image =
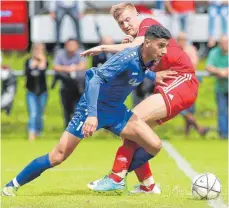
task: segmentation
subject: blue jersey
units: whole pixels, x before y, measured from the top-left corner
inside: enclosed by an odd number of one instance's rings
[[[85,92],[82,97],[78,105],[79,108],[86,108],[88,111],[88,116],[97,116],[97,112],[107,107],[111,108],[112,106],[117,108],[118,106],[122,106],[127,97],[146,77],[154,81],[156,76],[154,72],[153,72],[148,69],[152,66],[153,62],[151,62],[146,65],[145,66],[142,60],[140,51],[142,46],[132,48],[128,48],[112,56],[105,64],[98,68],[94,68],[87,70],[86,75],[86,85]]]

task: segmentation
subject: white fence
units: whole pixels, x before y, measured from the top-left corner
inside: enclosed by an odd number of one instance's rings
[[[109,36],[113,38],[117,43],[123,39],[124,35],[111,15],[107,14],[99,15],[85,15],[81,20],[81,25],[82,41],[85,43],[97,43],[99,40],[96,33],[95,26],[95,21],[97,21],[101,29],[102,36]],[[53,43],[56,41],[55,36],[55,21],[48,15],[36,15],[31,17],[31,38],[32,42],[36,42]],[[191,26],[190,32],[189,34],[192,41],[197,42],[206,42],[208,38],[208,14],[195,14],[192,18],[190,26]],[[70,37],[74,37],[75,36],[73,24],[71,20],[68,16],[65,16],[62,22],[61,27],[61,32],[60,36],[61,42],[63,42]],[[166,27],[171,30],[171,25],[173,26],[173,30],[179,27],[173,22],[171,22],[171,17],[164,15],[159,15],[154,18]],[[220,20],[217,16],[216,18],[216,38],[218,38],[221,33]],[[153,16],[141,16],[144,17],[151,17]]]
[[[197,76],[203,77],[207,77],[211,75],[207,72],[205,71],[198,71],[196,72]],[[22,70],[14,70],[13,73],[17,76],[24,76],[24,71]],[[47,75],[54,75],[55,71],[53,70],[48,70],[47,73]]]

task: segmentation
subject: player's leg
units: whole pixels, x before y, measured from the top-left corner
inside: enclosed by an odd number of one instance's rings
[[[8,183],[6,185],[3,189],[3,190],[2,194],[8,196],[14,196],[16,191],[19,187],[24,185],[35,179],[41,175],[44,171],[60,164],[71,154],[80,141],[80,138],[78,138],[70,133],[66,131],[65,131],[61,137],[59,142],[49,154],[46,154],[35,159],[28,164],[17,176]]]
[[[186,77],[182,77],[174,81],[176,85],[173,83],[164,89],[160,88],[156,91],[160,92],[147,98],[134,108],[133,111],[149,125],[153,128],[159,123],[160,124],[170,119],[180,112],[180,111],[185,109],[192,104],[195,100],[197,92],[198,85],[196,79],[189,81],[191,76],[187,75]],[[142,184],[146,184],[151,180],[145,180],[145,176],[141,174],[137,174],[142,171],[146,173],[147,176],[150,172],[149,165],[141,165],[153,157],[141,147],[135,152],[132,158],[132,162],[130,166],[128,171],[131,171],[139,167],[139,171],[136,173],[138,177],[144,183]],[[184,85],[178,88],[172,86],[175,86],[180,83]],[[117,165],[118,161],[116,159],[114,165]],[[183,94],[181,93],[187,93],[188,97]],[[190,102],[185,102],[186,98]],[[192,83],[188,83],[183,81],[188,81]]]
[[[184,110],[190,107],[194,102],[197,96],[198,88],[198,80],[194,74],[183,74],[185,75],[180,75],[174,80],[170,80],[167,87],[156,86],[155,91],[156,94],[152,95],[147,98],[134,108],[133,112],[137,114],[143,120],[150,125],[152,121],[154,125],[156,120],[159,125],[171,119]],[[144,162],[144,156],[142,158],[142,162]],[[133,170],[138,167],[132,167]],[[137,156],[141,157],[141,153]],[[130,169],[131,171],[131,166]]]
[[[143,146],[151,153],[155,156],[160,150],[161,146],[161,142],[159,138],[157,136],[151,129],[151,128],[135,115],[133,114],[130,119],[128,118],[129,119],[124,118],[125,122],[120,122],[120,123],[116,125],[119,130],[121,129],[121,131],[120,135],[126,138],[130,137],[132,141],[133,141]],[[110,191],[123,190],[124,188],[124,183],[125,185],[124,179],[127,172],[128,168],[128,165],[124,164],[123,168],[124,167],[127,167],[127,168],[117,175],[116,176],[121,178],[120,182],[115,180],[111,176],[112,174],[104,178],[88,184],[89,189],[91,189],[95,191]],[[126,160],[126,152],[122,152],[125,156],[125,157],[119,157],[119,160],[124,162],[125,163],[129,163]],[[131,144],[134,142],[129,142],[126,146],[130,145],[132,148]],[[117,133],[117,129],[112,132]]]
[[[125,141],[122,146],[118,149],[114,163],[112,170],[113,172],[118,173],[119,176],[122,171],[122,177],[124,173],[123,169],[124,170],[128,170],[131,171],[143,164],[142,159],[141,161],[142,156],[148,160],[152,158],[153,156],[144,150],[143,148],[139,149],[139,146],[135,143],[128,140],[123,140]],[[155,117],[150,120],[146,120],[147,124],[148,124],[153,128],[158,125],[157,124],[156,120],[162,116],[166,113],[166,107],[164,101],[161,97],[160,94],[156,94],[149,97],[151,102],[156,103],[151,107],[147,106],[148,110],[150,107],[150,110],[154,116]],[[144,109],[145,104],[148,100],[148,99],[143,101],[133,109],[134,112],[144,119],[146,118],[145,113],[147,116],[146,110]],[[119,159],[119,157],[123,157],[124,153],[126,154],[126,163]],[[138,150],[135,152],[136,148]],[[143,104],[144,106],[142,106],[142,102]]]
[[[143,119],[146,123],[156,125],[155,120],[159,125],[171,119],[183,110],[188,108],[193,104],[197,96],[198,84],[197,80],[194,75],[192,80],[192,75],[188,75],[186,74],[180,78],[176,81],[171,83],[167,88],[162,88],[160,87],[156,89],[159,93],[159,99],[154,95],[144,100],[145,106],[141,106],[141,102],[133,111],[139,114],[142,112]],[[129,170],[130,171],[138,167],[139,171],[135,171],[139,179],[141,176],[143,180],[144,179],[144,171],[146,174],[147,177],[147,172],[149,172],[149,166],[145,165],[145,164],[139,167],[139,162],[144,163],[149,157],[147,152],[143,148],[139,148],[135,153],[131,164]],[[160,111],[162,109],[157,109],[157,105],[159,103],[158,107],[166,106],[167,112],[165,117],[159,117],[163,116],[163,112],[165,108]],[[146,111],[148,109],[147,106],[152,106],[152,113]],[[151,181],[147,179],[143,181],[142,185],[146,184]],[[158,99],[157,100],[157,104],[154,106],[154,98]],[[140,189],[135,189],[134,192],[142,192],[138,190]],[[146,192],[146,189],[142,189],[143,192]],[[141,111],[146,109],[145,112]],[[157,112],[159,116],[156,116]],[[164,104],[162,103],[164,99]],[[148,171],[146,170],[148,166]]]
[[[147,152],[153,155],[154,155],[158,154],[161,148],[161,144],[162,144],[160,139],[156,133],[152,131],[152,130],[144,121],[134,114],[133,114],[122,131],[120,135],[122,137],[136,143],[140,146],[144,148]]]
[[[135,142],[125,139],[123,139],[123,144],[122,146],[118,148],[112,169],[112,173],[107,176],[117,183],[122,183],[127,173],[130,166],[131,166],[131,171],[143,164],[147,161],[153,157],[153,155],[152,155],[147,152],[141,150],[145,150],[142,147],[140,150],[140,146]],[[143,172],[150,177],[145,178],[145,177],[142,173],[141,175],[137,177],[140,178],[140,182],[146,183],[149,181],[154,182],[151,171],[149,167],[149,164],[147,164],[141,167],[142,171]],[[97,184],[98,180],[95,181],[88,184],[89,189],[97,190],[95,189],[97,189]],[[151,139],[156,136],[160,145],[160,141],[159,138],[155,135],[151,137],[149,133],[149,140],[153,140]],[[157,125],[157,123],[152,121],[150,121],[150,125],[153,127]],[[156,117],[155,120],[158,118],[158,112],[160,112],[160,110],[156,109],[155,112]],[[154,102],[157,103],[158,99],[161,99],[156,96],[156,98]],[[160,104],[158,108],[162,109],[162,105],[161,106]],[[136,127],[134,123],[133,124],[133,128],[135,128]],[[157,194],[161,191],[157,189]],[[144,158],[144,162],[142,162],[142,158]],[[99,183],[98,188],[99,189],[100,189],[100,185]],[[151,191],[154,189],[151,185],[152,190],[149,191]],[[137,171],[141,173],[141,170]],[[132,130],[129,131],[132,132]],[[141,113],[141,108],[140,111]],[[110,184],[112,183],[107,183]],[[155,189],[157,188],[156,186]]]
[[[157,124],[156,120],[163,118],[167,116],[167,107],[165,101],[163,97],[160,93],[158,93],[150,96],[145,99],[140,103],[136,106],[134,108],[132,111],[148,124],[151,127],[155,127]]]
[[[20,186],[24,185],[29,182],[40,176],[44,171],[60,164],[70,155],[83,137],[82,130],[82,126],[87,116],[86,111],[77,109],[65,132],[62,135],[58,143],[51,152],[35,159],[31,162],[12,180],[3,188],[2,194],[8,196],[14,196],[16,191]]]

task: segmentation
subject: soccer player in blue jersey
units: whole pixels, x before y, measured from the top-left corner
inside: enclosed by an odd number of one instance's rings
[[[149,70],[153,66],[158,63],[161,57],[167,53],[167,48],[171,35],[169,31],[161,26],[156,25],[149,28],[146,33],[143,45],[126,49],[116,54],[107,61],[104,65],[99,68],[93,68],[86,71],[86,85],[85,92],[81,98],[73,117],[65,131],[62,135],[59,142],[50,153],[37,158],[30,163],[12,180],[2,189],[2,194],[8,196],[14,196],[17,189],[22,186],[40,176],[46,170],[62,163],[73,151],[82,139],[92,135],[97,130],[101,128],[107,129],[117,135],[135,142],[142,147],[148,152],[154,156],[161,150],[161,141],[158,137],[145,122],[140,119],[130,110],[123,104],[129,94],[143,81],[145,77],[155,80],[155,73]],[[115,190],[122,190],[124,185],[124,181],[113,184]]]

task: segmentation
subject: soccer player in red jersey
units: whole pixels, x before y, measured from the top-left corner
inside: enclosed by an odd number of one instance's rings
[[[166,86],[156,85],[154,93],[136,106],[133,110],[139,117],[149,124],[152,128],[165,122],[171,119],[184,110],[190,107],[195,102],[198,91],[198,81],[196,77],[194,68],[188,56],[172,37],[167,48],[167,54],[158,59],[158,63],[151,70],[155,72],[163,70],[169,70],[176,71],[177,75],[175,79],[168,79],[163,81],[168,85]],[[148,160],[153,157],[148,154],[134,142],[123,139],[123,144],[117,151],[113,167],[112,172],[108,177],[112,179],[117,183],[123,179],[126,176],[127,172],[134,170],[141,184],[140,186],[133,191],[133,193],[145,192],[150,193],[160,193],[160,189],[155,185],[149,165]],[[112,6],[111,13],[121,29],[127,36],[122,44],[110,45],[101,45],[85,51],[80,55],[85,56],[96,55],[102,52],[119,52],[126,48],[142,44],[144,41],[144,35],[147,29],[152,25],[159,25],[161,24],[152,18],[148,18],[141,20],[138,16],[136,9],[132,3],[123,3]],[[88,184],[89,189],[97,190],[97,186],[103,183],[103,179],[101,179]]]

